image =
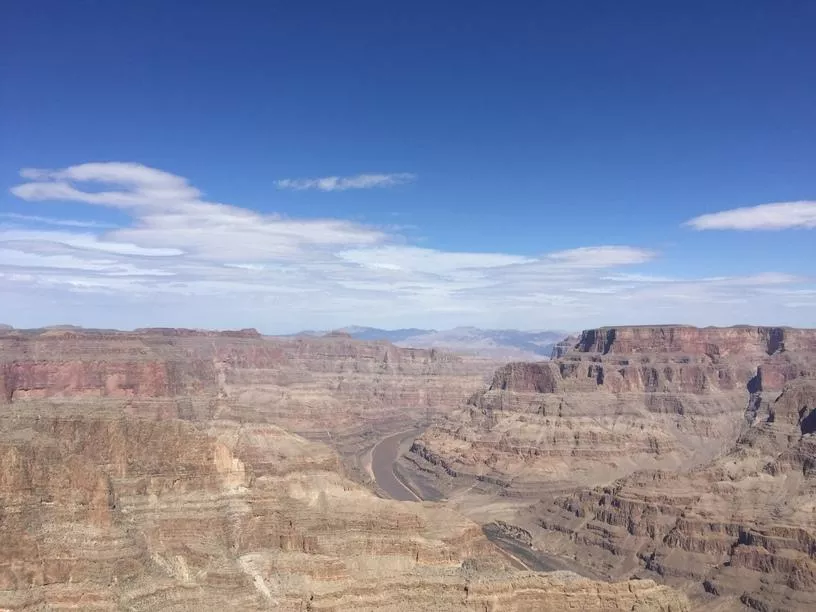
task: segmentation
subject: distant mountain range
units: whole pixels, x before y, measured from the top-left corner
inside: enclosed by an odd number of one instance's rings
[[[555,345],[567,336],[568,332],[556,330],[534,331],[525,331],[509,329],[494,330],[471,327],[459,327],[448,330],[409,328],[391,330],[369,327],[351,326],[333,331],[347,334],[356,339],[369,340],[387,340],[398,346],[418,348],[439,348],[456,352],[499,359],[540,360],[549,358]],[[323,335],[327,332],[305,331],[299,335]]]

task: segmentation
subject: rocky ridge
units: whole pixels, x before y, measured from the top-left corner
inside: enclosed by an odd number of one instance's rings
[[[509,364],[498,369],[488,389],[472,396],[465,405],[425,432],[414,444],[413,459],[420,469],[437,473],[440,487],[457,487],[456,478],[490,480],[519,493],[570,487],[580,484],[601,484],[640,468],[675,468],[702,463],[730,447],[739,431],[750,391],[779,390],[784,383],[814,370],[813,357],[816,353],[816,331],[775,328],[738,328],[644,327],[590,330],[583,333],[571,350],[549,362]]]
[[[428,494],[447,497],[449,502],[483,523],[492,521],[511,538],[599,575],[622,577],[641,571],[683,587],[699,597],[736,598],[738,607],[752,602],[760,609],[800,609],[804,602],[810,605],[809,579],[786,578],[790,591],[768,587],[780,575],[781,558],[796,558],[786,576],[813,570],[801,557],[815,554],[806,542],[773,560],[750,549],[755,575],[750,579],[734,569],[738,563],[726,555],[733,547],[738,558],[749,550],[739,538],[757,538],[762,524],[776,525],[771,516],[784,516],[782,509],[763,506],[763,499],[803,506],[807,510],[783,523],[792,535],[775,537],[812,540],[809,483],[796,465],[772,475],[767,465],[810,464],[810,434],[789,446],[770,445],[757,433],[773,426],[775,414],[795,414],[789,409],[774,409],[777,396],[788,397],[799,382],[816,373],[816,331],[781,328],[698,328],[674,326],[663,327],[607,328],[585,331],[569,350],[550,362],[509,364],[497,370],[490,385],[418,438],[399,468]],[[718,500],[707,510],[705,528],[687,516],[699,495],[698,480],[717,491]],[[773,440],[799,440],[801,423],[789,416],[786,422],[796,436],[777,432]],[[753,508],[752,520],[733,517],[736,508]],[[706,545],[716,546],[722,557],[706,557]],[[765,441],[761,457],[746,452],[760,443]],[[731,568],[715,574],[706,570],[711,564]],[[683,527],[708,534],[697,538],[683,531]],[[758,491],[745,483],[766,483]],[[720,533],[722,541],[714,545],[712,533]],[[682,556],[692,550],[703,557]]]
[[[300,398],[318,391],[342,405],[361,396],[343,389],[334,397],[326,384],[348,374],[387,372],[363,393],[417,402],[419,381],[410,381],[413,366],[420,380],[456,361],[430,355],[419,356],[338,338],[307,344],[263,339],[248,333],[231,335],[165,330],[120,334],[66,331],[31,334],[12,332],[2,337],[3,405],[0,415],[0,608],[7,610],[199,610],[203,609],[360,610],[545,610],[580,609],[684,611],[689,604],[681,594],[648,580],[601,583],[569,573],[541,574],[513,569],[471,520],[436,504],[382,500],[346,477],[339,456],[326,445],[306,440],[270,422],[276,399],[257,405],[235,397],[249,386],[271,379]],[[407,382],[389,381],[387,373],[404,359]],[[279,410],[283,418],[295,418],[284,394]],[[302,374],[297,383],[281,385],[282,375]]]
[[[398,348],[386,342],[363,342],[340,336],[324,338],[266,338],[254,330],[219,332],[178,329],[145,329],[127,333],[108,330],[48,329],[44,330],[7,330],[0,333],[0,401],[16,406],[33,400],[79,398],[96,406],[124,402],[127,413],[143,416],[174,417],[193,421],[220,418],[272,423],[311,438],[331,443],[354,465],[367,446],[383,433],[398,431],[428,421],[434,414],[454,408],[473,390],[482,385],[497,363],[482,359],[456,356],[442,351]]]
[[[608,576],[653,575],[668,583],[683,587],[701,598],[729,598],[734,603],[761,610],[800,610],[816,608],[816,379],[798,379],[787,384],[774,400],[755,394],[746,418],[748,426],[728,453],[689,472],[644,471],[636,473],[604,487],[583,490],[551,501],[541,501],[517,518],[535,545],[578,559]]]

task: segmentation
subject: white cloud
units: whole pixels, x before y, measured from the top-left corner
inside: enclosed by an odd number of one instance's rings
[[[808,282],[809,278],[784,273],[766,272],[756,274],[742,277],[726,277],[708,278],[700,279],[704,282],[709,282],[723,285],[746,286],[752,286],[756,287],[767,286],[787,285]]]
[[[35,223],[56,226],[66,227],[103,229],[115,227],[114,225],[92,221],[66,219],[14,213],[0,213],[0,218],[9,219],[13,221],[27,223]]]
[[[784,303],[783,306],[790,308],[797,308],[808,309],[812,310],[812,309],[816,308],[816,301],[811,301],[809,302],[794,302]]]
[[[810,300],[812,280],[773,271],[746,276],[688,279],[664,277],[637,268],[656,259],[655,251],[628,245],[581,246],[532,256],[476,250],[459,252],[408,245],[395,228],[380,228],[340,219],[298,219],[205,200],[202,192],[183,177],[136,164],[94,163],[57,170],[25,170],[25,181],[11,190],[33,209],[38,201],[63,201],[117,209],[131,220],[115,228],[45,222],[35,214],[9,213],[17,223],[0,227],[0,321],[26,326],[68,321],[89,326],[132,327],[147,325],[182,325],[198,327],[258,327],[266,332],[338,327],[357,321],[384,327],[478,325],[488,327],[570,328],[611,323],[644,323],[658,319],[710,324],[754,321],[768,312],[767,322],[777,322],[779,294],[790,291],[791,304]],[[807,309],[790,308],[791,317],[807,318]]]
[[[21,269],[39,270],[66,270],[98,273],[104,276],[173,276],[172,272],[160,269],[145,268],[126,262],[103,258],[91,259],[66,253],[30,253],[12,248],[4,248],[0,244],[0,257],[3,261],[5,266]]]
[[[327,247],[369,245],[383,242],[385,234],[377,229],[341,220],[292,220],[273,215],[262,215],[243,208],[201,200],[201,191],[189,185],[187,179],[136,164],[116,163],[107,164],[93,163],[57,170],[26,169],[21,174],[36,181],[16,186],[10,191],[22,199],[30,201],[58,200],[125,209],[136,220],[132,226],[109,232],[106,237],[118,243],[138,244],[148,248],[165,248],[171,244],[174,254],[186,253],[199,259],[283,258],[300,255],[306,249]],[[78,186],[87,182],[112,186],[109,191],[85,191]]]
[[[613,286],[578,287],[570,289],[571,292],[578,293],[601,295],[608,295],[620,293],[620,292],[630,290],[634,288],[633,286],[619,285]]]
[[[63,231],[35,230],[15,230],[0,231],[0,245],[4,244],[8,246],[29,244],[38,245],[31,248],[46,248],[69,247],[78,251],[113,253],[121,255],[136,255],[148,257],[163,257],[181,255],[182,251],[176,248],[147,248],[128,242],[99,239],[96,235],[87,233],[74,233]]]
[[[389,174],[363,174],[346,177],[333,176],[318,178],[292,179],[283,179],[276,181],[277,188],[300,191],[305,190],[316,190],[328,192],[333,191],[342,191],[352,189],[364,189],[393,186],[414,181],[416,177],[413,173],[393,173]]]
[[[625,246],[598,246],[596,247],[583,247],[556,252],[547,256],[549,260],[571,267],[588,268],[603,268],[644,263],[654,258],[656,255],[653,251]]]
[[[392,270],[406,270],[436,274],[460,270],[492,268],[536,261],[528,257],[496,253],[447,252],[410,246],[385,246],[372,249],[359,249],[343,251],[337,255],[344,260],[370,268]]]
[[[607,275],[602,277],[601,280],[607,281],[627,283],[662,283],[675,282],[680,279],[665,276],[627,273],[617,273],[615,274]]]
[[[744,207],[698,216],[684,223],[698,230],[777,230],[795,228],[804,228],[809,229],[816,228],[816,201],[798,201],[766,204],[750,207]]]

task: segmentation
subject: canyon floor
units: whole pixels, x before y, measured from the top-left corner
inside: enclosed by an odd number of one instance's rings
[[[126,332],[65,329],[1,331],[0,337],[0,610],[100,609],[483,610],[666,610],[713,609],[806,610],[816,604],[814,446],[816,331],[779,328],[695,328],[672,326],[591,330],[558,346],[553,361],[508,364],[431,349],[411,349],[334,334],[324,337],[271,338],[248,329],[229,333],[156,328]]]

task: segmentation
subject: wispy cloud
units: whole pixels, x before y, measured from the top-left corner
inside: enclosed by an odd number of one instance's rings
[[[369,268],[378,269],[404,270],[439,274],[459,270],[497,268],[513,264],[528,263],[536,260],[528,257],[498,253],[487,253],[449,252],[412,246],[390,245],[371,249],[357,249],[340,252],[338,256],[344,260]]]
[[[780,292],[790,292],[792,304],[812,302],[813,280],[776,272],[717,278],[669,278],[639,268],[650,264],[660,255],[650,249],[629,245],[583,246],[531,255],[484,251],[454,251],[410,245],[394,228],[374,227],[337,218],[300,219],[209,201],[185,177],[130,163],[92,163],[56,170],[24,170],[25,180],[11,191],[25,201],[68,201],[116,209],[130,220],[115,228],[47,223],[38,226],[0,225],[0,320],[21,325],[43,324],[55,320],[54,304],[59,304],[59,318],[86,325],[128,327],[150,324],[208,327],[256,326],[267,331],[338,327],[357,319],[381,327],[478,325],[495,327],[576,328],[584,325],[668,320],[726,324],[777,313]],[[791,312],[805,319],[807,307],[789,305]],[[18,221],[46,219],[32,215]]]
[[[778,230],[794,228],[804,228],[809,229],[816,228],[816,201],[797,201],[765,204],[751,207],[743,207],[699,216],[689,220],[684,224],[699,230]]]
[[[67,219],[12,213],[0,213],[0,218],[3,218],[26,223],[33,223],[64,227],[86,228],[93,229],[91,228],[101,229],[116,227],[111,224],[102,223],[95,221],[90,221]]]
[[[654,258],[656,253],[650,250],[625,246],[611,246],[583,247],[553,253],[547,256],[549,260],[573,267],[590,268],[605,268],[644,263]]]
[[[276,181],[278,189],[287,189],[299,191],[306,190],[317,190],[327,192],[354,189],[364,189],[389,187],[414,181],[417,177],[411,173],[393,173],[389,174],[362,174],[345,177],[333,176],[318,178],[284,179]]]
[[[11,188],[12,193],[27,201],[70,201],[122,209],[136,219],[134,225],[108,232],[105,238],[116,243],[137,244],[149,248],[171,248],[192,258],[210,260],[274,259],[301,255],[304,250],[377,244],[385,239],[385,233],[375,228],[337,219],[296,220],[274,215],[264,215],[240,207],[204,201],[200,191],[190,185],[186,179],[155,169],[128,163],[92,163],[56,170],[25,169],[21,175],[35,180]],[[81,186],[87,182],[107,185],[110,189],[102,191],[86,191]]]

